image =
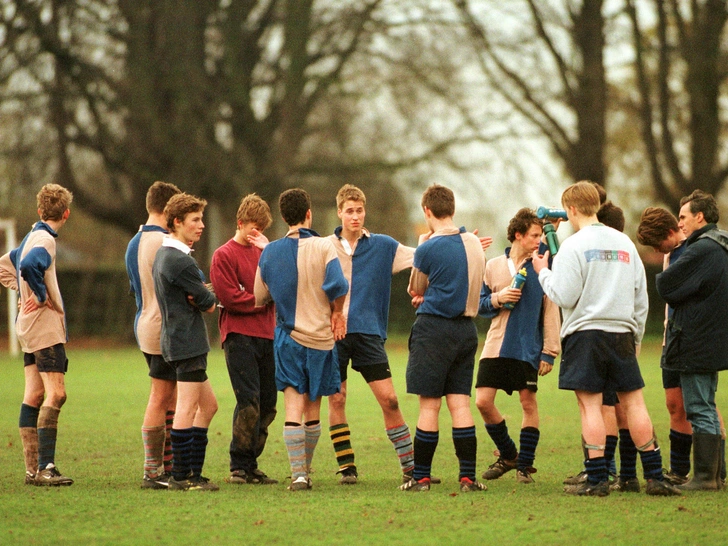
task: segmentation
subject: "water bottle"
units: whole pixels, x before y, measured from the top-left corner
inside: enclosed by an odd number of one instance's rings
[[[567,220],[567,214],[564,209],[541,206],[537,208],[536,214],[539,219],[560,219]]]
[[[548,246],[551,257],[555,256],[559,249],[559,242],[557,234],[553,224],[547,222],[544,226],[543,230],[546,238],[546,242]]]
[[[521,289],[526,281],[527,277],[527,272],[525,268],[521,268],[514,276],[510,285],[510,288]],[[508,302],[503,305],[503,308],[511,310],[514,308],[517,302]]]

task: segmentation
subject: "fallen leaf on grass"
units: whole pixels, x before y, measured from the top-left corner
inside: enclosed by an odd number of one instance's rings
[[[264,524],[264,520],[259,520],[253,523],[255,524],[253,525],[258,526]]]

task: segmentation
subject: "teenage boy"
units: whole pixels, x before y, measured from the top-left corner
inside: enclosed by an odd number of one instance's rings
[[[497,479],[510,470],[517,469],[516,478],[519,483],[533,483],[535,453],[540,437],[537,399],[538,377],[549,374],[560,349],[559,331],[560,320],[558,307],[545,296],[533,269],[532,254],[540,245],[543,223],[531,209],[523,208],[508,222],[507,237],[512,244],[503,255],[486,262],[485,281],[480,297],[479,315],[492,319],[481,357],[476,384],[476,405],[482,416],[487,431],[498,451],[498,458],[482,476],[488,480]],[[520,451],[510,436],[503,416],[495,405],[495,399],[498,388],[510,395],[518,391],[523,414],[520,435]],[[512,278],[523,269],[526,273],[526,280],[521,288],[511,288]]]
[[[392,275],[412,266],[415,249],[402,245],[388,235],[372,234],[363,227],[366,215],[366,197],[362,190],[347,183],[336,195],[337,213],[342,223],[329,238],[335,247],[350,289],[343,311],[347,321],[347,336],[336,342],[341,380],[341,391],[328,398],[330,434],[339,466],[340,484],[356,484],[358,475],[346,416],[347,370],[350,360],[354,371],[361,373],[382,409],[386,433],[396,452],[405,481],[409,480],[414,467],[412,438],[399,406],[384,345],[386,339]]]
[[[172,466],[171,432],[176,402],[176,371],[162,356],[160,340],[162,320],[155,294],[152,268],[156,254],[167,232],[164,209],[169,199],[181,191],[173,184],[157,181],[149,188],[146,197],[147,220],[128,244],[125,260],[131,291],[135,297],[137,308],[134,324],[135,337],[148,365],[151,387],[141,431],[144,449],[144,472],[141,487],[147,489],[167,489]]]
[[[575,391],[581,415],[583,437],[588,454],[585,464],[587,481],[567,491],[576,495],[605,496],[609,494],[607,464],[604,456],[606,433],[602,410],[602,394],[610,384],[614,387],[627,416],[631,436],[640,454],[649,495],[680,495],[679,490],[663,480],[661,454],[655,442],[652,425],[642,394],[643,383],[636,357],[637,348],[643,336],[648,304],[644,268],[634,245],[627,236],[600,223],[596,215],[600,207],[599,193],[590,182],[580,182],[568,187],[562,194],[562,204],[575,233],[565,240],[553,261],[553,270],[548,267],[549,251],[541,257],[535,250],[532,263],[546,295],[563,309],[563,322],[561,332],[563,347],[558,388]]]
[[[40,219],[22,241],[19,247],[0,258],[0,280],[4,286],[19,291],[20,305],[16,323],[16,331],[24,357],[25,392],[20,411],[19,426],[25,461],[25,484],[41,486],[68,486],[74,484],[72,479],[62,475],[55,465],[58,420],[61,408],[66,400],[64,376],[68,367],[64,344],[68,342],[64,307],[56,275],[56,237],[70,215],[71,192],[57,184],[46,184],[37,195],[37,209]]]
[[[271,300],[276,304],[277,323],[274,336],[275,376],[277,389],[284,392],[285,411],[284,438],[291,468],[291,491],[311,489],[312,485],[309,473],[314,451],[321,433],[320,414],[321,396],[328,396],[340,391],[340,379],[335,343],[346,336],[346,322],[343,312],[344,303],[349,287],[331,241],[321,237],[311,229],[312,219],[310,196],[304,190],[296,188],[283,192],[279,199],[280,212],[289,229],[285,237],[267,245],[260,257],[254,288],[257,306],[264,306]]]
[[[698,189],[681,199],[678,226],[686,237],[684,253],[656,277],[657,291],[674,311],[667,324],[663,369],[679,372],[685,411],[692,428],[693,478],[680,487],[685,490],[720,490],[723,486],[721,475],[721,452],[722,428],[715,403],[718,375],[718,371],[728,369],[728,277],[725,273],[728,268],[728,234],[717,229],[719,214],[717,204],[713,196]]]
[[[228,371],[236,402],[232,423],[232,440],[230,444],[230,476],[226,481],[236,484],[274,484],[278,482],[258,468],[258,458],[263,451],[268,435],[268,428],[275,418],[277,397],[273,348],[275,321],[275,309],[272,303],[259,307],[255,305],[254,284],[256,272],[262,249],[250,242],[262,236],[261,247],[268,241],[261,233],[270,226],[272,219],[269,205],[255,193],[242,198],[236,217],[237,226],[234,237],[214,252],[211,263],[210,276],[220,307],[218,323]]]
[[[472,319],[477,315],[485,265],[483,251],[478,237],[454,225],[455,201],[452,190],[439,185],[433,185],[424,192],[421,203],[429,232],[420,236],[408,288],[417,309],[417,318],[412,327],[409,344],[410,351],[406,375],[408,392],[418,395],[420,409],[414,444],[415,466],[412,479],[400,486],[401,491],[426,491],[430,489],[431,464],[439,438],[439,413],[444,395],[451,415],[453,441],[460,467],[459,478],[461,492],[483,491],[488,488],[476,480],[477,440],[470,404],[475,355],[478,343],[477,330]]]
[[[204,285],[204,275],[191,255],[192,245],[200,239],[204,226],[202,217],[207,201],[181,192],[169,200],[164,211],[169,236],[165,237],[153,263],[153,274],[155,291],[162,318],[161,341],[162,356],[176,369],[177,389],[177,401],[171,437],[173,453],[172,475],[168,482],[170,490],[202,490],[215,491],[219,488],[202,475],[208,439],[207,435],[209,424],[217,410],[217,402],[206,373],[207,357],[210,347],[202,312],[214,312],[216,304],[215,295]]]

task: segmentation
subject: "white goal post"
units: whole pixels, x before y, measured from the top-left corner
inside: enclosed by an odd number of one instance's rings
[[[17,292],[8,288],[8,304],[7,308],[8,316],[8,341],[9,351],[12,356],[17,356],[19,353],[19,346],[15,329],[15,324],[17,313]],[[6,253],[15,248],[17,243],[15,221],[11,219],[0,219],[0,231],[4,231],[5,235]]]

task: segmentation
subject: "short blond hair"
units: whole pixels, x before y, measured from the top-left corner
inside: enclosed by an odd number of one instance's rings
[[[598,191],[592,183],[588,181],[580,181],[566,188],[562,194],[561,200],[562,206],[566,209],[571,206],[574,206],[578,212],[586,216],[591,216],[596,215],[600,207],[600,196]]]
[[[262,232],[272,224],[272,216],[269,205],[259,196],[255,193],[251,193],[242,199],[236,214],[236,219],[239,224],[253,223]]]
[[[68,190],[60,185],[51,183],[43,186],[37,194],[37,206],[40,212],[41,220],[46,221],[46,220],[57,221],[61,220],[66,210],[68,210],[73,199],[72,193]]]
[[[168,229],[171,233],[175,232],[174,220],[177,219],[182,223],[188,214],[196,212],[202,212],[207,205],[207,201],[201,198],[185,193],[179,193],[172,196],[165,207],[164,212]]]
[[[366,203],[366,198],[364,192],[359,188],[351,184],[343,185],[338,192],[336,197],[337,209],[341,210],[346,201],[352,201],[361,202],[365,207]]]

